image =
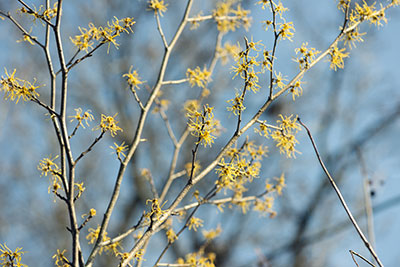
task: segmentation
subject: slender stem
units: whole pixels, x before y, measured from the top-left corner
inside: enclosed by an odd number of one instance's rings
[[[162,29],[160,21],[159,14],[157,13],[155,14],[157,25],[157,29],[158,29],[162,40],[165,48],[167,49],[168,47],[168,43]]]
[[[93,149],[93,148],[101,139],[104,135],[105,133],[103,130],[100,135],[97,137],[95,139],[89,147],[84,151],[80,154],[74,162],[74,165],[76,165],[80,159]]]
[[[358,267],[359,267],[359,266],[354,257],[354,255],[360,258],[370,265],[370,266],[375,267],[375,265],[373,264],[364,257],[361,255],[351,250],[349,250],[349,251],[351,255],[353,260]]]
[[[369,243],[367,239],[358,225],[356,221],[346,203],[340,191],[335,182],[331,176],[324,163],[322,160],[310,131],[304,123],[303,124],[299,117],[298,119],[299,123],[305,128],[309,137],[313,147],[318,160],[320,164],[328,179],[336,193],[339,199],[349,218],[355,229],[364,243],[364,244],[374,258],[378,264],[379,266],[383,267],[383,265],[377,255],[370,243]]]
[[[187,82],[188,80],[186,77],[185,79],[175,80],[165,81],[164,80],[162,84],[165,85],[179,84]]]
[[[63,165],[65,165],[65,160],[64,153],[68,162],[69,170],[68,176],[69,190],[67,194],[68,203],[67,204],[70,222],[70,226],[72,238],[72,266],[75,267],[82,265],[82,258],[80,250],[79,233],[76,215],[75,205],[74,201],[75,197],[75,173],[74,162],[68,136],[66,121],[67,98],[68,92],[67,90],[68,86],[68,70],[66,66],[60,30],[61,25],[62,9],[63,0],[59,0],[58,3],[55,26],[53,27],[56,43],[58,56],[62,73],[61,82],[61,102],[59,119],[63,142],[64,145],[62,153]]]

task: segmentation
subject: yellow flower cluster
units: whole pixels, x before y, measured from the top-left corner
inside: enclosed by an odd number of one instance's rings
[[[274,131],[271,135],[272,139],[277,142],[276,146],[280,149],[280,153],[285,154],[288,158],[295,157],[295,152],[299,153],[295,148],[295,146],[298,142],[295,136],[301,129],[300,125],[297,122],[297,116],[292,120],[293,115],[287,116],[283,116],[279,114],[280,120],[277,120],[277,125],[278,123],[280,129]]]
[[[36,10],[36,8],[27,10],[27,8],[23,7],[17,10],[19,12],[23,14],[26,14],[33,17],[34,20],[38,19],[36,18],[50,20],[56,16],[58,8],[58,2],[56,2],[55,4],[54,2],[53,8],[44,9],[46,8],[42,5],[39,6],[39,10]]]
[[[211,267],[215,267],[215,266],[214,262],[216,257],[215,253],[209,253],[205,256],[204,249],[200,249],[200,251],[196,253],[190,253],[185,256],[185,259],[181,258],[180,257],[177,261],[177,265],[182,266]]]
[[[186,75],[188,79],[190,84],[192,87],[196,85],[197,86],[203,88],[205,88],[210,79],[211,72],[206,69],[208,68],[204,67],[202,71],[199,67],[197,67],[193,70],[189,68],[187,70]]]
[[[119,36],[123,32],[129,33],[128,29],[133,32],[131,28],[136,22],[132,18],[128,17],[121,19],[115,17],[111,22],[107,22],[107,26],[103,27],[96,27],[93,23],[89,23],[89,29],[79,27],[81,34],[77,35],[73,38],[70,37],[70,39],[75,46],[80,50],[87,52],[89,48],[93,48],[94,41],[98,41],[100,43],[108,43],[108,52],[111,42],[116,48],[120,45],[116,42],[115,38]]]
[[[234,9],[235,0],[226,0],[217,3],[217,6],[215,10],[213,10],[213,17],[217,24],[217,29],[222,32],[234,31],[242,25],[247,30],[250,26],[250,22],[251,22],[249,17],[250,11],[242,9],[241,5],[239,3]]]
[[[119,250],[119,249],[123,249],[119,241],[113,243],[106,246],[102,246],[99,252],[101,255],[104,250],[108,254],[112,254],[116,256],[118,256],[122,254]],[[94,244],[96,241],[99,235],[100,231],[100,226],[98,225],[96,229],[90,228],[89,229],[89,234],[86,236],[86,240],[87,238],[89,244]],[[111,238],[107,236],[107,232],[106,231],[103,237],[102,242],[109,241],[110,239]]]
[[[250,89],[254,92],[257,92],[260,87],[258,83],[259,81],[258,75],[260,72],[255,71],[255,67],[259,66],[261,64],[257,60],[258,53],[261,40],[257,42],[249,41],[251,42],[246,41],[246,49],[240,52],[236,56],[235,60],[236,62],[234,67],[233,65],[233,71],[235,74],[233,78],[237,76],[241,77],[244,80],[246,89]],[[256,55],[251,55],[252,50],[255,54]]]
[[[300,54],[298,55],[300,56],[295,59],[294,60],[299,63],[299,66],[300,70],[307,69],[308,69],[310,65],[315,59],[316,55],[317,55],[321,52],[313,48],[308,48],[308,43],[306,42],[305,44],[304,42],[300,48],[296,48],[295,51],[296,54]]]
[[[119,122],[115,120],[116,114],[113,116],[107,116],[103,114],[101,116],[101,120],[100,125],[94,128],[94,130],[101,129],[102,132],[105,132],[110,131],[112,137],[114,137],[117,133],[117,131],[124,131],[117,125],[118,123]]]
[[[219,133],[219,126],[220,124],[218,120],[214,119],[213,108],[206,104],[203,108],[202,112],[199,111],[198,106],[198,102],[192,102],[191,106],[190,103],[186,109],[187,112],[186,115],[189,119],[188,125],[192,135],[198,138],[197,144],[202,144],[205,148],[208,144],[210,147],[214,142],[214,140]]]
[[[50,181],[51,182],[48,188],[48,193],[52,192],[56,194],[58,189],[62,188],[61,183],[61,170],[58,166],[54,161],[59,157],[57,156],[52,159],[50,155],[50,157],[42,159],[39,163],[38,167],[37,167],[40,172],[41,170],[41,176],[45,175],[46,177],[49,172],[51,174]]]
[[[128,145],[125,145],[125,142],[122,142],[121,145],[117,145],[114,141],[114,146],[116,147],[110,146],[110,148],[114,150],[117,156],[120,161],[122,160],[121,155],[125,157],[127,156],[123,153],[128,150]]]
[[[274,178],[275,182],[274,184],[270,183],[268,179],[266,181],[265,192],[261,197],[257,197],[254,201],[253,206],[253,210],[259,212],[263,215],[269,214],[272,219],[276,214],[273,208],[275,197],[273,193],[275,193],[280,196],[284,187],[286,187],[284,173],[278,178],[276,177]],[[241,207],[244,214],[249,208],[251,203],[248,201],[242,201],[241,202],[239,198],[237,205]]]
[[[294,22],[286,22],[284,23],[279,23],[279,37],[282,41],[283,40],[287,39],[291,41],[293,40],[291,38],[293,37],[295,29],[293,23]]]
[[[164,0],[149,0],[148,3],[149,9],[153,10],[155,14],[156,15],[160,14],[159,15],[163,16],[163,11],[164,13],[167,9],[168,4],[166,4],[165,5]]]
[[[375,26],[380,26],[382,25],[382,21],[386,23],[387,23],[387,20],[385,16],[385,11],[381,3],[381,7],[378,11],[375,6],[375,2],[370,5],[369,5],[363,0],[363,2],[362,6],[357,3],[355,5],[355,9],[353,9],[350,16],[350,20],[353,22],[360,20],[360,21],[367,20],[372,24],[377,25]]]
[[[290,87],[289,91],[292,95],[292,98],[294,102],[296,98],[301,96],[303,92],[303,88],[300,86],[304,83],[299,79]]]
[[[188,223],[188,227],[190,231],[193,228],[194,231],[197,231],[197,227],[198,228],[203,226],[203,220],[199,218],[197,218],[193,216],[192,216],[189,221]]]
[[[329,53],[330,57],[330,68],[335,70],[336,72],[337,68],[344,68],[344,58],[349,57],[349,53],[346,53],[346,48],[339,49],[336,44],[330,51]]]
[[[15,77],[16,70],[15,68],[11,75],[7,72],[7,68],[5,71],[6,77],[1,77],[0,83],[1,87],[0,86],[0,90],[5,92],[4,98],[8,100],[9,99],[18,103],[21,98],[25,101],[28,101],[37,98],[40,94],[35,90],[40,87],[35,85],[36,79],[32,83],[28,81]]]
[[[65,249],[61,251],[58,248],[57,251],[53,256],[52,258],[55,259],[55,263],[54,263],[56,267],[66,267],[70,266],[70,264],[66,256],[65,255],[66,251]]]
[[[275,71],[275,77],[273,79],[273,83],[277,85],[278,87],[278,88],[282,89],[287,85],[283,82],[287,81],[287,79],[283,77],[282,73],[276,73]]]
[[[238,45],[232,45],[228,42],[226,42],[224,46],[225,47],[217,47],[217,57],[221,59],[221,63],[224,65],[228,62],[229,58],[234,58],[240,51],[240,46]]]
[[[73,122],[75,119],[78,123],[78,126],[83,126],[81,127],[85,128],[82,122],[83,121],[85,121],[86,125],[89,126],[89,121],[90,121],[94,120],[94,116],[91,114],[91,110],[89,110],[85,111],[82,115],[82,109],[80,108],[76,108],[78,109],[75,109],[76,114],[72,116],[69,117],[71,118],[70,122]]]
[[[94,209],[92,208],[90,209],[88,214],[84,214],[81,216],[82,218],[86,217],[90,218],[89,217],[91,218],[95,216],[96,216],[97,211]]]
[[[170,228],[166,233],[167,238],[169,243],[173,243],[178,237],[172,228]]]
[[[346,34],[344,38],[345,45],[347,45],[348,44],[350,48],[355,47],[356,47],[355,43],[358,42],[363,42],[362,36],[366,34],[367,33],[359,33],[358,28],[356,28],[350,31],[346,32]]]
[[[346,31],[341,40],[342,41],[351,48],[356,46],[355,42],[363,42],[362,36],[366,33],[360,33],[359,30],[358,24],[363,21],[369,21],[370,24],[374,24],[376,26],[381,26],[382,22],[387,23],[387,20],[385,14],[386,9],[392,6],[398,5],[400,2],[396,0],[384,7],[381,3],[379,9],[376,8],[376,3],[369,4],[364,0],[363,0],[361,4],[356,2],[355,5],[350,11],[348,27],[353,29]],[[344,60],[342,60],[350,55],[347,53],[345,48],[338,48],[337,43],[331,50],[329,54],[331,58],[330,59],[330,68],[335,70],[338,68],[344,68]],[[344,12],[350,8],[350,0],[340,0],[338,4],[338,9]]]
[[[237,92],[236,91],[235,98],[231,99],[227,101],[231,106],[227,107],[227,110],[232,112],[234,115],[238,115],[243,111],[245,110],[245,106],[243,104],[243,98],[245,97]]]
[[[221,159],[216,170],[218,177],[216,184],[219,191],[223,188],[233,191],[235,198],[242,198],[243,193],[247,191],[246,187],[248,183],[252,182],[254,178],[258,178],[261,166],[260,160],[268,153],[268,147],[260,145],[261,146],[257,146],[251,141],[245,144],[245,146],[240,149],[234,148],[227,152],[226,156]],[[235,204],[242,204],[239,202]]]
[[[27,265],[21,263],[22,257],[22,255],[26,252],[22,251],[22,248],[16,248],[13,252],[4,242],[4,245],[0,243],[0,265],[3,266],[10,266],[27,267]]]
[[[124,76],[121,77],[126,77],[126,79],[129,86],[130,84],[131,90],[133,90],[134,92],[135,88],[139,89],[139,85],[143,83],[143,81],[141,81],[139,76],[136,70],[134,70],[132,71],[133,66],[131,66],[128,73],[122,75]]]
[[[259,127],[254,130],[257,133],[261,136],[263,136],[267,138],[269,138],[269,137],[271,130],[269,126],[268,126],[266,121],[263,121],[259,123]]]
[[[41,170],[41,176],[47,176],[48,174],[49,173],[54,176],[58,176],[62,173],[61,172],[58,166],[58,165],[53,161],[59,157],[57,156],[53,158],[50,158],[52,157],[42,159],[39,163],[38,167],[37,167],[40,172]]]
[[[155,221],[159,220],[161,216],[166,212],[162,210],[162,205],[161,207],[157,198],[153,198],[155,199],[150,199],[146,201],[146,205],[147,204],[151,203],[151,207],[150,211],[145,214],[145,218]]]
[[[281,2],[280,0],[277,5],[273,0],[261,0],[256,4],[262,4],[262,9],[264,9],[268,5],[269,8],[273,15],[274,16],[272,20],[268,20],[262,21],[265,25],[265,29],[266,31],[271,27],[272,27],[274,31],[276,36],[274,37],[281,39],[279,40],[283,40],[287,39],[291,41],[294,34],[295,29],[293,25],[293,22],[286,22],[286,21],[283,17],[283,13],[289,10],[287,9],[289,8],[285,8]],[[276,14],[278,14],[280,19],[282,22],[277,23],[276,21],[277,19]]]
[[[260,200],[258,199],[255,201],[253,210],[256,211],[260,212],[264,214],[270,214],[270,216],[271,218],[275,216],[276,214],[276,212],[272,210],[272,209],[274,202],[275,199],[272,197],[265,197],[264,199]]]
[[[202,233],[204,237],[207,241],[209,241],[213,240],[221,234],[222,230],[221,226],[219,224],[216,229],[208,230],[210,231],[204,230],[203,229]]]

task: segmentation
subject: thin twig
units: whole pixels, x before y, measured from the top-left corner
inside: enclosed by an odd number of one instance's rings
[[[344,199],[340,191],[323,162],[317,148],[311,133],[310,131],[305,124],[303,124],[299,117],[298,119],[299,123],[305,128],[309,137],[313,147],[318,160],[329,181],[330,182],[338,197],[349,218],[355,229],[364,243],[364,244],[376,261],[380,267],[384,267],[380,260],[373,248],[361,230],[353,216]]]
[[[133,87],[133,85],[130,85],[130,89],[134,96],[136,101],[139,105],[142,111],[143,109],[144,111],[144,107],[136,91]]]
[[[274,129],[280,131],[284,130],[283,129],[279,127],[269,124],[265,123],[264,121],[258,120],[256,122],[265,126],[269,128]]]
[[[157,24],[157,28],[159,32],[164,45],[165,49],[169,49],[168,43],[162,29],[160,21],[159,15],[157,12],[155,15]]]
[[[7,13],[4,12],[0,10],[0,15],[2,15],[6,17],[11,21],[12,21],[15,26],[23,33],[21,34],[28,36],[28,37],[42,48],[45,49],[45,45],[38,41],[36,36],[33,36],[27,31],[13,18],[9,12]]]
[[[100,243],[99,246],[102,247],[112,244],[113,244],[120,241],[138,229],[142,227],[145,227],[145,225],[142,225],[142,222],[144,218],[144,214],[142,214],[136,225],[135,225],[123,233],[113,238],[106,241]]]
[[[188,174],[187,173],[187,172],[186,170],[182,170],[182,171],[176,173],[171,176],[171,177],[173,180],[183,176],[184,175]]]
[[[358,267],[359,267],[359,266],[354,257],[354,255],[360,258],[370,265],[370,266],[375,267],[375,265],[373,264],[364,257],[361,255],[357,253],[352,250],[349,250],[349,251],[351,255],[353,260],[357,266]]]
[[[77,164],[80,159],[93,149],[93,148],[101,139],[104,135],[105,133],[103,130],[100,135],[97,137],[95,139],[89,147],[79,155],[75,161],[75,165]]]
[[[154,199],[159,199],[159,196],[156,189],[155,185],[154,180],[149,170],[148,172],[146,172],[144,176],[149,183],[151,190]]]
[[[202,204],[206,204],[219,205],[231,202],[239,203],[244,202],[249,202],[254,201],[258,199],[268,193],[268,191],[266,191],[258,195],[244,197],[238,198],[234,197],[230,197],[219,199],[213,200],[211,201],[205,200],[204,203],[195,202],[184,206],[185,207],[178,208],[173,211],[174,214],[178,214],[182,211],[185,211],[196,207]]]
[[[277,32],[276,23],[276,13],[273,1],[272,0],[268,1],[270,2],[272,14],[272,24],[274,36],[274,41],[273,43],[271,57],[269,61],[270,61],[270,77],[269,94],[269,98],[271,98],[273,97],[274,77],[273,79],[274,62],[277,44],[278,44],[278,40],[281,33],[282,32]]]
[[[167,129],[168,134],[173,143],[175,147],[178,145],[178,142],[172,129],[171,125],[167,116],[165,113],[164,109],[163,109],[161,104],[158,98],[157,99],[156,97],[155,102],[158,106],[160,115],[164,121],[165,125]]]
[[[68,137],[68,139],[71,139],[76,133],[78,129],[81,124],[79,121],[78,122],[73,131]]]
[[[164,81],[163,80],[162,85],[172,85],[184,83],[188,81],[188,78],[183,78],[185,79],[175,80]]]
[[[26,8],[28,9],[28,10],[31,14],[35,13],[35,11],[23,1],[21,0],[16,0],[19,2]],[[40,19],[47,23],[47,25],[52,26],[50,27],[54,27],[54,26],[50,21],[45,18],[45,16],[39,16]],[[47,4],[46,6],[48,6]]]

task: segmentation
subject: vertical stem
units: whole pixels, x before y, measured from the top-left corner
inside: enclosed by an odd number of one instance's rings
[[[58,4],[55,27],[53,28],[57,47],[57,51],[62,74],[61,81],[61,102],[59,118],[63,143],[62,164],[64,172],[66,173],[66,160],[67,158],[69,171],[68,176],[68,185],[69,189],[67,192],[67,203],[70,222],[70,229],[72,237],[72,266],[76,267],[83,264],[79,260],[80,251],[79,234],[74,203],[75,192],[74,188],[75,180],[75,166],[69,142],[66,121],[66,120],[68,77],[68,70],[65,61],[60,31],[62,11],[62,4],[63,0],[59,0]]]

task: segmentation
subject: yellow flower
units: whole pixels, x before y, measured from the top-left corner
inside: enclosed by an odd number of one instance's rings
[[[136,70],[132,71],[133,66],[131,66],[128,73],[125,74],[121,77],[126,77],[127,81],[127,82],[131,87],[134,91],[135,88],[138,88],[139,90],[139,85],[143,83],[143,81],[141,81],[139,76]]]
[[[295,100],[296,97],[300,97],[302,95],[303,91],[302,87],[301,86],[302,82],[299,80],[298,80],[290,87],[290,91],[288,92],[292,93],[292,98],[294,102]]]
[[[55,259],[55,266],[60,267],[69,266],[69,262],[65,255],[66,251],[65,249],[61,251],[58,248],[56,254],[54,254],[52,258]]]
[[[274,4],[275,7],[274,8],[275,12],[279,14],[280,18],[283,19],[282,17],[283,13],[284,12],[288,11],[288,8],[285,8],[282,4],[280,0],[278,4]]]
[[[293,37],[295,29],[293,25],[293,22],[287,22],[280,24],[279,32],[279,36],[282,40],[289,39],[291,42],[292,40],[291,38]]]
[[[208,230],[210,231],[203,230],[202,233],[205,239],[209,241],[213,240],[214,239],[220,235],[222,231],[222,229],[220,225],[218,225],[216,229]]]
[[[154,10],[155,15],[158,15],[163,16],[163,11],[164,13],[167,9],[168,4],[166,4],[165,5],[164,0],[150,0],[148,3],[150,9]]]
[[[299,63],[299,67],[301,70],[306,69],[308,69],[310,65],[315,59],[316,55],[317,55],[321,52],[313,48],[308,48],[308,43],[306,42],[305,44],[304,42],[300,48],[296,48],[295,51],[296,54],[300,54],[300,56],[293,60]]]
[[[201,113],[197,110],[193,109],[189,109],[186,115],[189,119],[188,125],[192,135],[198,138],[197,144],[201,143],[206,147],[207,145],[211,146],[214,142],[214,140],[219,133],[219,125],[220,125],[219,121],[214,119],[213,108],[208,106],[208,104],[203,107],[203,112]],[[194,108],[194,106],[191,107]]]
[[[235,98],[228,100],[227,102],[231,104],[231,106],[226,108],[228,109],[227,110],[232,112],[235,115],[239,115],[244,109],[245,111],[245,107],[243,104],[243,98],[237,91],[236,93]]]
[[[295,137],[295,134],[300,130],[301,130],[300,126],[297,122],[297,115],[293,120],[291,119],[293,115],[283,117],[280,113],[281,120],[276,121],[279,125],[280,130],[274,131],[271,135],[272,139],[277,142],[276,146],[280,149],[280,153],[285,154],[288,158],[295,157],[295,152],[299,153],[295,148],[295,146],[298,142]]]
[[[265,9],[265,5],[266,7],[269,3],[269,0],[261,0],[256,3],[257,4],[262,4],[262,9]]]
[[[80,197],[85,190],[86,188],[82,185],[85,183],[81,182],[83,183],[75,183],[75,185],[77,188],[78,193],[77,194],[76,198],[80,198]]]
[[[345,42],[345,44],[348,44],[350,48],[355,47],[356,47],[355,42],[363,42],[362,36],[366,34],[367,33],[359,33],[358,28],[356,28],[351,31],[347,32],[344,38]]]
[[[189,221],[189,225],[188,226],[190,231],[193,227],[194,232],[195,230],[196,232],[198,227],[202,227],[203,225],[203,220],[200,219],[195,217],[191,217]]]
[[[119,122],[115,120],[116,114],[113,116],[107,116],[103,114],[101,116],[101,120],[100,125],[94,128],[94,130],[101,129],[102,132],[105,132],[110,131],[112,137],[114,137],[117,133],[117,131],[124,131],[117,125],[118,123]]]
[[[123,141],[121,145],[117,145],[114,141],[114,146],[116,147],[110,146],[111,149],[115,150],[115,154],[116,153],[118,158],[121,159],[121,155],[123,155],[125,157],[127,156],[123,153],[128,150],[128,145],[123,145],[126,143],[124,142]]]
[[[275,72],[275,75],[274,82],[278,87],[282,89],[286,86],[284,82],[285,81],[286,81],[288,80],[284,78],[280,72],[278,73]]]
[[[150,218],[156,221],[166,212],[162,210],[162,204],[161,207],[157,198],[153,198],[155,199],[149,199],[146,201],[146,205],[147,204],[151,203],[151,211],[146,214],[145,216],[146,218]]]
[[[23,34],[23,38],[21,40],[17,40],[17,43],[22,42],[28,42],[32,45],[36,45],[35,44],[32,40],[31,36],[28,34]],[[34,39],[37,37],[33,37]]]
[[[193,70],[189,68],[188,67],[186,74],[187,77],[191,86],[197,85],[198,87],[205,88],[205,87],[207,84],[209,82],[211,73],[210,73],[205,66],[202,71],[199,67],[197,67]]]
[[[3,267],[10,266],[27,267],[27,265],[21,263],[22,257],[22,255],[26,252],[22,251],[21,252],[22,248],[16,248],[14,252],[9,248],[7,247],[5,243],[4,244],[0,244],[0,261],[1,266],[5,266]]]
[[[0,85],[1,85],[0,90],[5,92],[5,99],[11,99],[11,101],[16,101],[17,104],[22,96],[22,98],[25,101],[31,100],[37,98],[39,95],[36,90],[38,88],[42,86],[35,86],[36,78],[32,83],[28,81],[15,77],[16,69],[14,69],[13,73],[9,74],[5,68],[6,77],[1,76]]]
[[[169,243],[173,243],[178,237],[172,228],[171,228],[166,232],[167,238]]]
[[[54,160],[58,158],[58,156],[51,158],[51,155],[49,158],[45,158],[40,161],[38,167],[37,167],[40,172],[41,170],[41,176],[47,176],[48,172],[49,173],[56,176],[61,174],[60,173],[61,171],[56,163],[54,163]]]
[[[349,53],[345,53],[346,49],[345,48],[339,49],[336,44],[330,51],[329,54],[331,57],[330,62],[330,68],[335,70],[336,72],[337,68],[344,68],[344,58],[349,57]]]
[[[271,131],[270,129],[266,123],[266,121],[263,121],[263,122],[259,124],[259,128],[255,128],[255,132],[259,134],[261,136],[265,136],[263,137],[269,138],[269,135]]]
[[[82,122],[82,121],[86,121],[85,122],[88,127],[89,125],[88,121],[90,121],[94,120],[94,118],[92,114],[91,115],[91,110],[88,110],[82,114],[82,109],[80,108],[76,108],[78,109],[74,109],[76,113],[75,115],[68,117],[73,118],[69,121],[71,122],[75,120],[79,121],[78,122],[78,125],[83,126],[81,127],[85,128]]]

